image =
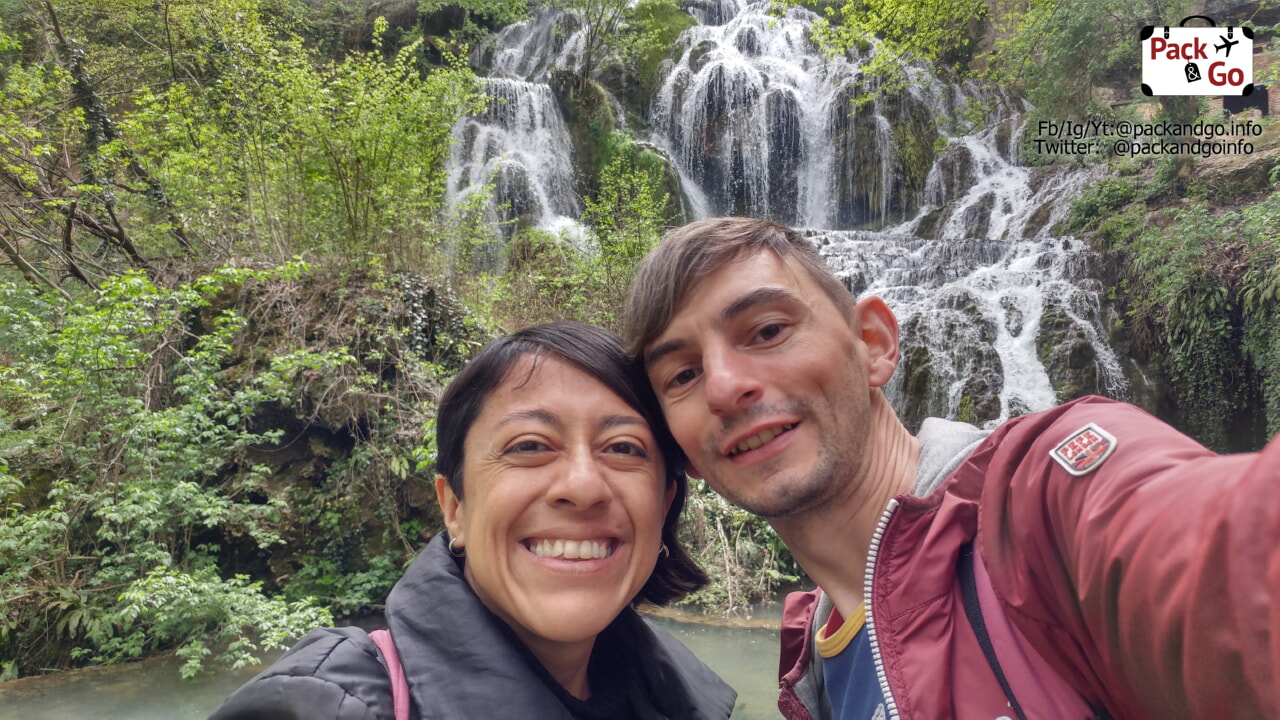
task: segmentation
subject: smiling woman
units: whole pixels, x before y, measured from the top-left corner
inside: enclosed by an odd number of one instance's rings
[[[531,327],[489,344],[454,380],[441,399],[437,418],[439,454],[436,488],[447,526],[414,561],[387,600],[387,621],[404,670],[414,711],[421,718],[593,718],[710,720],[730,717],[736,694],[677,641],[634,612],[633,604],[666,604],[705,584],[706,578],[677,541],[678,521],[686,490],[683,457],[666,428],[646,378],[610,332],[575,322]],[[259,718],[392,719],[391,685],[380,651],[361,629],[315,630],[276,663],[232,695],[212,717],[216,720]]]

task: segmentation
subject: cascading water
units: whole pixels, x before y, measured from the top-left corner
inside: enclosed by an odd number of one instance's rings
[[[483,87],[489,99],[485,113],[464,118],[454,127],[452,157],[448,176],[448,194],[455,204],[475,192],[484,192],[491,185],[495,216],[507,226],[520,220],[532,226],[554,229],[570,224],[582,210],[574,188],[574,172],[568,131],[547,85],[515,80],[496,78],[486,80]]]
[[[910,425],[927,415],[958,417],[985,424],[1055,404],[1060,396],[1092,391],[1123,398],[1127,390],[1119,360],[1105,342],[1098,284],[1087,277],[1092,256],[1082,242],[1051,234],[1087,172],[1031,170],[1014,163],[1024,109],[1005,96],[942,81],[922,67],[908,68],[905,89],[855,103],[875,86],[860,70],[876,46],[832,60],[823,56],[809,37],[814,14],[794,7],[778,18],[765,0],[690,0],[685,6],[701,23],[680,35],[679,54],[650,105],[648,140],[671,157],[694,218],[732,214],[765,217],[805,230],[854,293],[878,293],[893,306],[903,331],[903,362],[886,391]],[[514,122],[496,111],[459,123],[450,190],[477,186],[515,164],[511,208],[540,207],[524,216],[543,228],[566,223],[578,213],[570,168],[571,144],[546,81],[552,67],[574,67],[581,51],[578,21],[563,15],[546,15],[503,31],[489,67],[507,90],[534,120]],[[955,123],[974,102],[985,111],[983,129],[968,134]]]
[[[903,360],[885,392],[910,425],[928,416],[950,416],[991,425],[1012,416],[1053,406],[1060,400],[1055,385],[1074,395],[1086,392],[1123,398],[1128,390],[1120,360],[1105,340],[1098,282],[1089,278],[1092,254],[1085,244],[1070,237],[1054,237],[1050,229],[1066,218],[1070,198],[1091,175],[1085,172],[1034,172],[1007,159],[1021,130],[1021,118],[1016,116],[975,133],[952,139],[950,148],[933,166],[926,184],[926,203],[915,219],[881,231],[832,231],[812,233],[824,256],[855,294],[878,294],[896,311],[902,332]],[[917,234],[922,225],[934,226],[929,240]],[[1046,360],[1056,376],[1051,381]]]
[[[452,130],[453,145],[448,174],[447,196],[455,207],[476,193],[488,194],[491,217],[508,236],[518,225],[574,234],[582,207],[576,192],[572,140],[552,90],[546,82],[551,69],[559,67],[575,68],[583,41],[575,17],[562,13],[542,13],[538,18],[506,27],[496,38],[498,48],[489,61],[489,77],[482,81],[488,101],[484,112],[462,118]]]

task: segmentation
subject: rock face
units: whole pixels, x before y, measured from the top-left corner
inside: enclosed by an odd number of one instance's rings
[[[903,356],[897,371],[901,378],[902,405],[900,415],[907,428],[914,433],[926,417],[948,417],[952,411],[951,393],[959,392],[960,420],[980,425],[1001,416],[1000,394],[1004,388],[1004,370],[999,356],[992,345],[996,335],[995,325],[978,310],[976,299],[964,292],[954,292],[946,298],[943,309],[951,311],[943,314],[941,319],[916,316],[902,326],[900,334]]]
[[[1246,154],[1221,154],[1198,160],[1193,183],[1206,192],[1210,199],[1229,202],[1241,196],[1269,191],[1271,183],[1270,173],[1280,159],[1280,124],[1264,127],[1260,135],[1241,138],[1227,138],[1223,140],[1242,140],[1252,143],[1254,152]]]
[[[934,161],[934,145],[939,135],[930,109],[908,92],[882,96],[859,107],[856,100],[865,91],[858,81],[845,87],[830,106],[835,182],[836,215],[834,220],[836,227],[854,227],[871,222],[899,221],[909,218],[919,206],[926,177]]]
[[[605,140],[618,128],[618,120],[614,113],[610,95],[598,84],[569,70],[554,70],[551,74],[550,85],[565,120],[572,143],[578,194],[583,197],[593,194],[597,188],[600,169],[604,163]]]
[[[1060,403],[1089,394],[1101,394],[1096,351],[1079,326],[1062,307],[1051,304],[1042,313],[1036,337],[1037,351]]]

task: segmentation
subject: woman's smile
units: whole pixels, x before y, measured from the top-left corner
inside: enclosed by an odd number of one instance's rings
[[[615,540],[611,538],[603,538],[586,540],[541,538],[525,540],[523,544],[535,555],[541,558],[569,560],[601,560],[609,557],[613,554]]]

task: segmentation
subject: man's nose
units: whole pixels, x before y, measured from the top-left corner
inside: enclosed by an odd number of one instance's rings
[[[714,415],[723,416],[738,412],[761,399],[763,394],[763,385],[750,358],[730,348],[725,348],[707,354],[704,358],[704,390],[709,408]]]

